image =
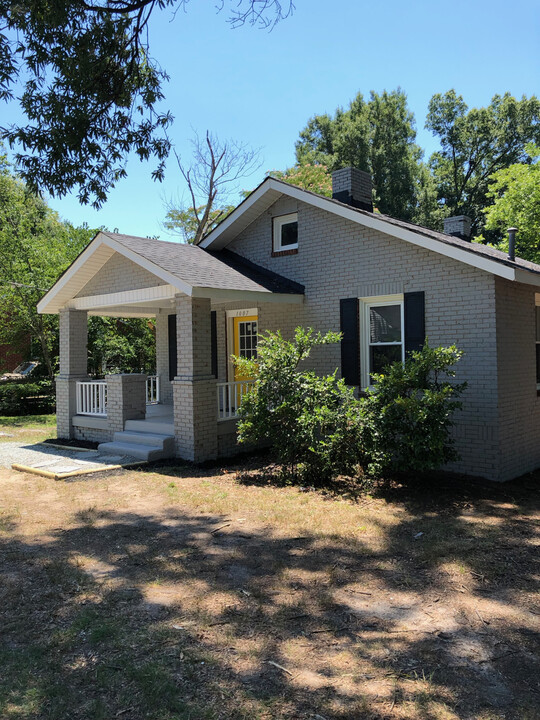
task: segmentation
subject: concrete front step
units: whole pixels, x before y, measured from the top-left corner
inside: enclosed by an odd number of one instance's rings
[[[113,438],[113,442],[146,445],[153,446],[163,450],[170,450],[174,455],[175,443],[174,436],[156,433],[128,431],[115,432]]]
[[[109,454],[120,455],[128,455],[142,460],[151,461],[166,458],[174,457],[175,451],[175,443],[174,436],[156,433],[138,432],[127,430],[129,431],[116,432],[112,442],[101,443],[98,447],[99,451]]]
[[[147,419],[143,420],[126,420],[124,427],[124,431],[133,431],[146,434],[158,434],[170,436],[174,436],[174,425],[173,421],[163,421]]]

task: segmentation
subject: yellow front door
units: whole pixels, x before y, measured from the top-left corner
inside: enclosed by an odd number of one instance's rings
[[[257,355],[257,316],[251,316],[247,317],[233,317],[233,335],[234,355],[248,359],[256,359]],[[237,408],[240,405],[242,397],[248,389],[248,385],[244,385],[243,382],[252,379],[242,374],[235,365],[234,372],[234,381],[242,384],[235,386],[236,390],[234,394]]]
[[[252,316],[248,317],[233,317],[234,355],[249,359],[256,359],[257,355],[257,316]],[[234,380],[238,382],[249,379],[245,376],[240,375],[238,368],[235,365],[234,376]]]

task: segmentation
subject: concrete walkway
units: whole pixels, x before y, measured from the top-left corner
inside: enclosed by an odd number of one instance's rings
[[[101,453],[97,450],[84,451],[74,448],[60,448],[38,443],[30,444],[23,442],[7,442],[0,444],[0,466],[38,474],[57,479],[116,468],[126,465],[139,464],[140,460],[130,456]]]

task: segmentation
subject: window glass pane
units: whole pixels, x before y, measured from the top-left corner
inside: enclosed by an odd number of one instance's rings
[[[401,305],[388,305],[390,306],[370,307],[370,343],[401,342]]]
[[[377,373],[382,373],[387,366],[392,363],[397,361],[401,361],[402,357],[402,345],[394,345],[386,346],[382,345],[380,346],[370,346],[370,374]]]
[[[536,312],[536,341],[540,343],[540,306],[536,306],[535,308]]]
[[[286,223],[281,226],[281,246],[286,247],[292,245],[296,245],[298,241],[298,224],[295,220],[295,222]]]

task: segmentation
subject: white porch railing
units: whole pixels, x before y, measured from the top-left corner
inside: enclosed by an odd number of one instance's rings
[[[218,420],[223,420],[234,419],[238,417],[238,409],[245,394],[249,391],[253,384],[253,381],[235,381],[237,382],[217,383],[217,406]]]
[[[146,405],[157,404],[160,402],[160,377],[156,375],[148,376],[146,380]]]
[[[99,381],[78,381],[76,385],[76,406],[78,415],[106,416],[107,412],[106,408],[107,402],[107,384],[105,380]]]

